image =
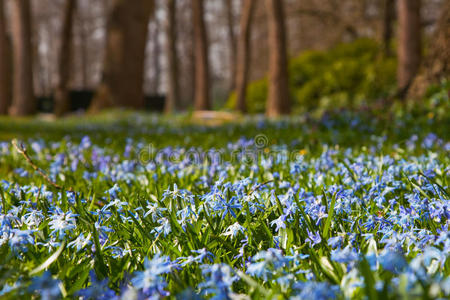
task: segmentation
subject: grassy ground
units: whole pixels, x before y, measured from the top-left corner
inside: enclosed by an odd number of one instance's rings
[[[128,112],[112,112],[96,117],[72,117],[54,122],[32,119],[14,120],[0,118],[0,194],[1,198],[0,269],[0,297],[9,298],[40,296],[44,299],[64,297],[157,299],[163,297],[228,299],[233,297],[318,299],[323,298],[444,298],[450,296],[449,180],[450,144],[448,115],[437,110],[383,114],[339,112],[319,117],[297,116],[272,122],[256,116],[216,125],[205,125],[186,116],[168,118]],[[17,150],[10,142],[17,138]]]

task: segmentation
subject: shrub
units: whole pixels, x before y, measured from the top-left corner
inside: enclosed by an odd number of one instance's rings
[[[395,89],[396,59],[382,57],[379,45],[375,41],[368,39],[360,39],[350,43],[341,44],[327,51],[306,51],[296,57],[291,59],[289,63],[290,83],[290,90],[292,98],[294,111],[298,112],[307,110],[308,111],[316,109],[327,110],[332,108],[347,107],[357,107],[388,95]],[[267,90],[267,79],[263,78],[249,84],[247,92],[247,103],[249,112],[254,113],[264,112]],[[228,101],[227,108],[233,108],[236,101],[234,93]]]

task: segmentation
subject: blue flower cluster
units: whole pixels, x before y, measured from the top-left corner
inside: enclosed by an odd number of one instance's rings
[[[251,297],[272,299],[276,297],[298,299],[360,298],[365,295],[442,298],[450,297],[450,260],[449,143],[430,133],[423,138],[413,135],[400,143],[386,146],[384,137],[372,136],[372,145],[346,148],[324,144],[315,152],[295,148],[297,143],[274,143],[261,148],[246,137],[214,149],[219,159],[192,159],[210,155],[212,150],[199,147],[161,147],[151,160],[140,161],[145,142],[129,138],[123,148],[96,144],[93,137],[84,136],[80,141],[68,139],[61,141],[29,140],[26,144],[29,155],[62,189],[43,179],[17,154],[9,143],[0,143],[0,163],[10,170],[0,183],[0,297],[39,295],[43,299],[57,299],[70,296],[85,299],[159,299],[166,297],[226,299]],[[253,150],[252,160],[244,159]]]

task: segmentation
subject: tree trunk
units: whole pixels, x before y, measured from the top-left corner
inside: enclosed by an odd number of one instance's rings
[[[107,22],[106,45],[106,49],[103,68],[102,81],[98,89],[90,108],[90,111],[97,111],[104,108],[113,107],[125,107],[139,109],[144,107],[143,85],[146,41],[147,42],[148,24],[154,5],[154,0],[114,0],[112,2]]]
[[[195,110],[207,110],[211,109],[209,90],[209,76],[208,53],[207,36],[204,19],[204,11],[203,0],[192,0],[194,30],[195,46],[195,76],[196,74],[195,83]]]
[[[166,101],[165,106],[165,112],[170,113],[180,109],[178,69],[177,40],[176,27],[177,29],[176,20],[176,0],[167,0],[167,6],[166,43],[166,48],[168,71],[168,88]]]
[[[32,59],[31,22],[31,13],[30,0],[16,0],[12,2],[12,22],[13,44],[13,67],[14,71],[13,96],[12,106],[10,108],[10,114],[16,116],[22,116],[35,113],[36,109],[36,100],[34,99],[33,84]]]
[[[398,62],[397,77],[399,93],[400,96],[404,96],[419,68],[421,56],[421,41],[420,18],[420,0],[399,0],[398,5]]]
[[[188,32],[186,34],[188,38],[186,43],[187,45],[187,49],[186,54],[188,62],[187,63],[187,73],[183,76],[188,80],[185,80],[186,84],[187,84],[186,89],[186,94],[183,105],[185,108],[189,108],[193,107],[195,99],[196,74],[195,53],[195,36],[193,23],[189,22]],[[188,1],[185,2],[188,3]],[[185,91],[185,89],[182,90]]]
[[[447,1],[443,6],[440,17],[437,23],[436,30],[428,53],[425,59],[419,74],[414,80],[408,92],[409,97],[418,99],[423,97],[428,87],[433,84],[439,84],[442,79],[450,79],[450,1]]]
[[[153,61],[152,62],[153,72],[153,76],[151,82],[150,89],[153,94],[158,94],[160,85],[161,63],[160,56],[161,50],[159,40],[160,26],[159,21],[155,18],[153,21],[151,34],[150,35],[153,41],[152,46],[153,47],[151,53]]]
[[[268,36],[269,58],[269,78],[268,95],[266,109],[267,116],[274,117],[290,113],[290,105],[288,81],[287,60],[286,31],[284,23],[285,19],[282,0],[266,0],[266,8],[268,20]]]
[[[194,100],[195,74],[194,36],[193,29],[192,4],[192,0],[177,0],[177,20],[176,24],[178,56],[178,87],[180,92],[179,97],[179,103],[182,110],[187,109],[193,106]]]
[[[240,31],[238,41],[236,69],[237,69],[236,78],[236,109],[243,113],[247,112],[246,101],[246,94],[249,72],[249,68],[251,56],[250,46],[251,34],[251,26],[255,1],[253,0],[243,0],[242,5],[241,17],[240,24]]]
[[[391,48],[390,46],[393,34],[393,24],[395,16],[395,0],[383,0],[383,18],[382,35],[382,39],[383,51],[386,57],[387,56],[391,56],[392,54]]]
[[[55,115],[60,116],[68,112],[70,108],[70,102],[68,90],[68,86],[72,70],[72,57],[73,35],[73,23],[74,15],[76,10],[77,0],[67,0],[64,13],[63,25],[61,33],[61,42],[58,60],[58,83],[54,93],[55,105]]]
[[[225,0],[225,4],[227,21],[227,29],[230,48],[230,76],[229,74],[230,80],[230,91],[234,90],[235,86],[236,78],[236,59],[237,55],[236,40],[234,28],[233,4],[233,0]]]
[[[89,85],[88,66],[89,53],[88,52],[88,37],[87,26],[86,21],[84,16],[82,16],[78,13],[77,23],[78,23],[79,46],[78,50],[80,54],[80,63],[81,81],[81,85],[82,89],[86,89]]]
[[[7,114],[10,103],[11,97],[11,91],[10,87],[12,82],[11,81],[11,68],[10,63],[11,55],[9,39],[7,35],[6,26],[5,14],[4,9],[4,1],[0,0],[0,115]]]

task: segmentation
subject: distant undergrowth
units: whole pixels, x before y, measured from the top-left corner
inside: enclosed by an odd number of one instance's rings
[[[387,96],[395,90],[396,59],[392,57],[384,57],[379,46],[376,41],[369,39],[360,39],[350,43],[341,44],[327,51],[321,51],[313,50],[304,52],[298,56],[291,59],[289,63],[290,87],[291,96],[295,112],[310,111],[315,109],[326,110],[331,108],[350,107],[358,107]],[[267,77],[250,83],[247,90],[247,103],[249,112],[254,113],[264,112],[267,92]],[[226,104],[226,108],[233,108],[237,96],[233,93]]]

